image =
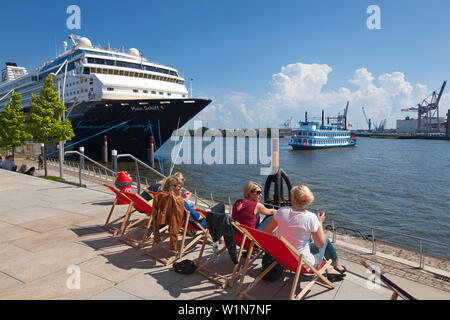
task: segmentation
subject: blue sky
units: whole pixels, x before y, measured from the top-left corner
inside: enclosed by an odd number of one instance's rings
[[[274,126],[292,116],[295,121],[301,120],[306,109],[319,117],[322,107],[331,115],[344,108],[346,100],[350,100],[349,118],[361,128],[365,126],[361,108],[364,104],[370,117],[379,120],[387,117],[391,128],[395,126],[395,119],[409,115],[398,110],[417,104],[424,96],[439,88],[450,76],[450,19],[450,0],[412,1],[401,0],[289,1],[222,1],[210,0],[174,1],[76,1],[1,2],[0,37],[1,41],[0,62],[13,61],[30,69],[55,56],[55,42],[61,49],[61,43],[71,32],[89,37],[94,44],[135,47],[151,60],[175,67],[188,80],[193,77],[194,95],[213,99],[213,103],[197,117],[211,127]],[[67,6],[75,4],[81,8],[81,30],[67,30]],[[369,30],[365,24],[370,15],[365,12],[369,5],[378,5],[381,10],[381,30]],[[447,94],[441,105],[444,110],[450,109],[450,98]]]

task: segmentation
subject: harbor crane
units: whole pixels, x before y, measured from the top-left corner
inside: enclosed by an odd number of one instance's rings
[[[368,130],[370,133],[371,129],[372,120],[367,118],[367,117],[364,107],[362,107],[363,112],[366,122],[368,125]]]
[[[403,109],[400,111],[407,112],[418,112],[418,133],[421,133],[424,126],[427,133],[433,132],[432,119],[436,119],[437,127],[436,133],[440,133],[439,104],[442,96],[447,83],[445,80],[438,94],[434,90],[431,96],[424,99],[417,107],[412,107],[407,109]],[[424,125],[421,124],[424,123]]]
[[[347,101],[347,104],[344,110],[344,114],[342,116],[340,113],[335,117],[327,117],[327,121],[329,125],[330,123],[330,119],[335,121],[335,122],[330,124],[335,125],[344,130],[347,130],[347,116],[349,104],[349,101]]]
[[[290,118],[283,123],[281,124],[280,125],[281,128],[291,128],[291,123],[293,118],[292,117]]]

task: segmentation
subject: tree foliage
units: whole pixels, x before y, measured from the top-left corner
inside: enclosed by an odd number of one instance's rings
[[[54,89],[53,78],[49,75],[45,81],[43,90],[40,92],[39,96],[32,96],[30,115],[27,122],[27,127],[29,131],[33,136],[33,141],[41,143],[51,144],[55,144],[60,141],[65,140],[70,140],[74,135],[71,123],[69,120],[61,121],[61,120],[65,107],[60,100],[58,94]]]
[[[9,104],[4,107],[4,111],[0,113],[0,147],[5,150],[8,150],[14,153],[14,148],[24,145],[27,140],[31,140],[32,136],[25,130],[25,118],[23,114],[23,109],[21,104],[21,100],[22,96],[19,94],[14,92],[11,96]]]

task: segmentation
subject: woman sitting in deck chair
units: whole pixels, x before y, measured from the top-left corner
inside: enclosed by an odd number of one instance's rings
[[[239,222],[239,223],[262,231],[273,216],[276,211],[275,209],[269,209],[264,206],[260,201],[262,196],[262,187],[258,183],[254,182],[248,182],[244,188],[243,193],[244,199],[239,199],[234,203],[232,213],[232,219]],[[266,216],[262,222],[260,222],[260,213]]]
[[[307,186],[295,186],[291,191],[292,207],[284,207],[279,209],[274,215],[273,219],[270,220],[264,230],[266,233],[272,233],[277,226],[277,236],[281,236],[287,239],[310,263],[316,267],[320,265],[323,259],[329,241],[324,232],[322,226],[325,219],[325,212],[320,212],[317,216],[313,213],[303,208],[314,201],[314,196]],[[343,280],[345,269],[339,265],[344,270],[340,271],[331,266],[326,269],[328,280],[332,282]],[[310,237],[315,242],[310,245]]]

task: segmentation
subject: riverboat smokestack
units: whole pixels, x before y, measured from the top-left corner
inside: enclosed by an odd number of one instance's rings
[[[308,115],[306,110],[305,113],[305,122],[308,122]]]
[[[322,130],[324,127],[324,118],[325,120],[324,115],[324,110],[322,110]]]

